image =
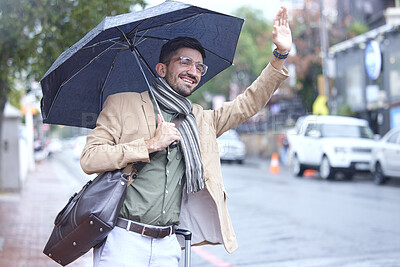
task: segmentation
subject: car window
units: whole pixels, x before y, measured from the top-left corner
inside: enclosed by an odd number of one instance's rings
[[[325,137],[339,137],[356,138],[360,138],[373,139],[373,135],[374,136],[372,131],[369,127],[356,125],[351,125],[331,124],[323,124],[321,127],[322,136]]]
[[[374,134],[370,128],[369,127],[361,126],[359,127],[360,131],[360,136],[361,138],[374,139]]]
[[[318,127],[319,128],[317,124],[315,123],[312,123],[308,124],[306,129],[305,132],[305,136],[317,136],[319,135],[319,131]]]
[[[386,142],[391,143],[398,143],[399,139],[398,136],[399,138],[399,132],[397,132],[395,133],[389,137],[388,141]]]
[[[306,117],[302,116],[297,119],[294,129],[295,128],[296,130],[296,134],[299,134],[301,129],[302,123],[303,125],[304,119]]]

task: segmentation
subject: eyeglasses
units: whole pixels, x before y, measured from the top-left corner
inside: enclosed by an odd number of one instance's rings
[[[208,69],[208,66],[202,63],[198,62],[194,62],[191,58],[187,57],[180,56],[177,60],[179,60],[181,65],[184,66],[191,67],[194,65],[196,66],[196,70],[200,73],[201,73],[201,76],[204,76],[206,73]]]

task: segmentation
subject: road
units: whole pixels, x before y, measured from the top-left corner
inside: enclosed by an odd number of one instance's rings
[[[318,177],[295,178],[282,166],[279,174],[269,174],[269,162],[258,159],[248,159],[243,165],[223,164],[222,169],[225,186],[229,196],[228,206],[239,245],[238,250],[232,254],[227,254],[222,246],[207,246],[192,249],[192,266],[204,267],[211,266],[247,266],[284,267],[288,266],[325,267],[351,267],[355,266],[366,267],[400,267],[400,182],[393,181],[384,186],[375,186],[368,175],[358,176],[352,181],[322,181]],[[77,186],[87,179],[79,167],[79,162],[66,152],[62,155],[53,155],[53,162],[71,176]]]

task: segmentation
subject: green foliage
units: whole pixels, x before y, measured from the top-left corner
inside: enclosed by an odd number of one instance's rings
[[[350,36],[357,36],[366,32],[370,29],[369,28],[365,23],[358,21],[353,21],[346,29],[347,31]]]
[[[353,111],[352,110],[350,106],[346,104],[344,105],[339,106],[338,111],[338,115],[345,116],[355,116],[355,112]]]
[[[254,9],[247,7],[241,7],[234,14],[239,17],[245,18],[245,23],[241,35],[240,34],[237,50],[237,55],[235,59],[236,71],[241,72],[243,71],[247,73],[252,80],[256,78],[269,61],[268,58],[272,53],[272,25],[267,23],[262,16],[262,10]]]
[[[20,102],[21,98],[25,95],[26,91],[24,90],[11,90],[9,94],[9,100],[10,104],[19,109],[21,108]]]
[[[312,110],[312,106],[316,98],[317,92],[316,88],[314,84],[311,80],[307,79],[299,78],[298,83],[302,84],[303,87],[298,91],[298,95],[302,100],[306,108],[307,112],[311,112]]]
[[[234,66],[229,68],[218,75],[204,85],[189,98],[194,102],[201,103],[205,103],[204,95],[208,93],[212,95],[225,95],[229,100],[229,89],[231,81],[237,82],[240,88],[246,87],[260,74],[262,70],[267,64],[272,54],[272,24],[268,23],[262,15],[262,11],[260,10],[248,7],[240,7],[233,15],[246,19],[239,38],[234,61]]]
[[[0,0],[0,64],[1,68],[0,79],[0,98],[7,97],[11,89],[13,89],[13,82],[19,73],[24,72],[25,77],[39,80],[54,61],[63,51],[81,38],[90,30],[98,24],[105,16],[128,12],[133,5],[139,4],[144,7],[145,3],[144,0],[120,0],[116,1],[106,0],[42,0],[38,1],[28,0]]]

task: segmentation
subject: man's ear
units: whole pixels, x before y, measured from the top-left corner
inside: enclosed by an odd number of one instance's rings
[[[158,75],[162,78],[164,78],[166,74],[166,70],[167,66],[163,63],[158,63],[155,68]]]

